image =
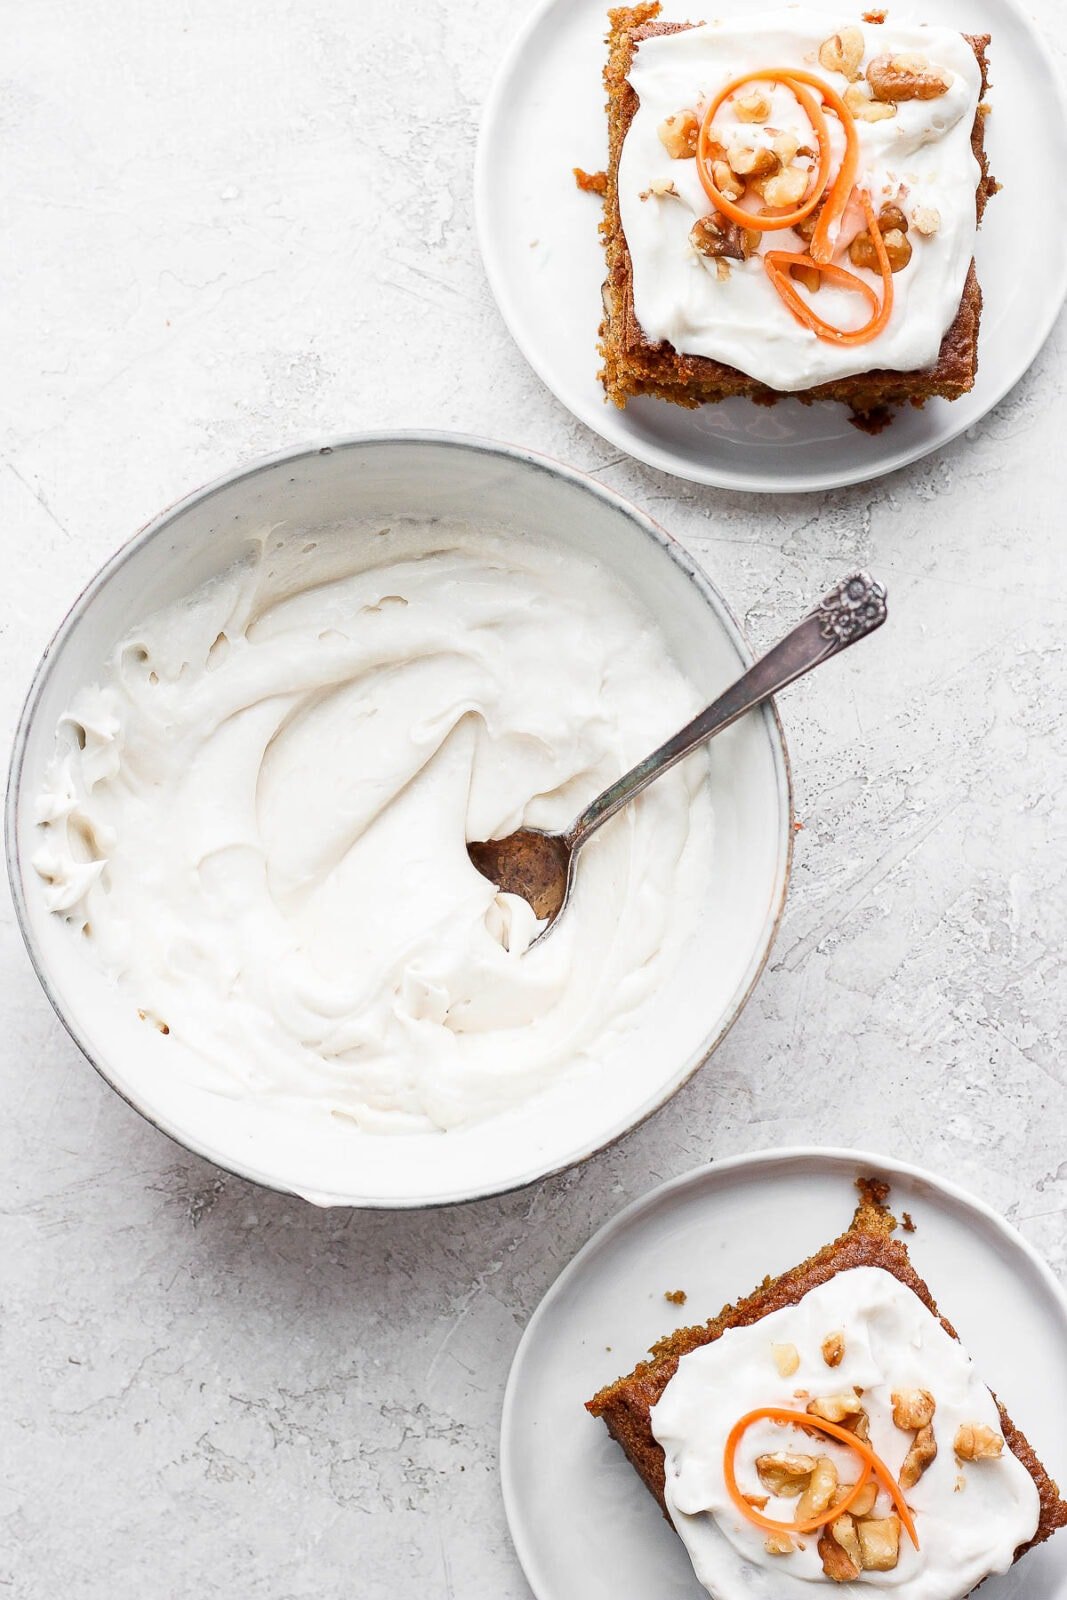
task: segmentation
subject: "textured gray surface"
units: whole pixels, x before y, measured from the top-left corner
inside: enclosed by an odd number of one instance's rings
[[[83,581],[132,529],[199,482],[267,449],[359,427],[441,426],[519,440],[591,471],[658,516],[696,552],[762,644],[770,642],[815,590],[862,560],[890,584],[894,617],[878,640],[792,691],[784,704],[801,820],[790,908],[770,967],[744,1016],[712,1064],[650,1124],[583,1169],[506,1199],[424,1216],[325,1214],[224,1177],[150,1130],[91,1073],[52,1017],[25,958],[5,896],[0,915],[3,1461],[0,1591],[21,1597],[246,1596],[283,1600],[461,1595],[506,1600],[526,1594],[510,1551],[496,1484],[496,1428],[505,1374],[524,1321],[561,1264],[623,1202],[702,1160],[755,1147],[814,1141],[875,1147],[941,1170],[1003,1210],[1067,1278],[1067,1068],[1064,1063],[1065,823],[1064,323],[1026,380],[967,438],[909,472],[824,499],[757,499],[697,490],[619,459],[557,407],[512,348],[483,282],[472,229],[470,169],[480,100],[516,19],[509,5],[265,0],[41,0],[6,31],[0,82],[0,326],[5,398],[0,435],[0,538],[5,559],[0,637],[0,715],[5,745],[36,656]],[[1067,15],[1062,0],[1043,8],[1045,28],[1063,40]]]

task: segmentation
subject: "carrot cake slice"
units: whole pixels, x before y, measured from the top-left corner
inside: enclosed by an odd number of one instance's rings
[[[603,387],[617,405],[646,394],[691,407],[737,395],[768,404],[787,394],[806,402],[835,399],[870,417],[898,404],[964,395],[976,380],[981,295],[973,260],[976,227],[992,189],[984,147],[987,36],[967,36],[945,27],[870,21],[791,8],[722,21],[663,22],[656,3],[612,10],[607,67],[609,162],[603,185],[607,268],[601,341]]]
[[[892,1588],[901,1600],[961,1600],[989,1575],[1004,1572],[1030,1548],[1067,1523],[1067,1506],[1028,1442],[984,1383],[893,1232],[885,1185],[867,1179],[849,1232],[703,1325],[679,1330],[653,1348],[651,1358],[586,1402],[589,1412],[602,1418],[685,1543],[697,1576],[715,1600],[810,1600],[813,1584],[860,1583]]]

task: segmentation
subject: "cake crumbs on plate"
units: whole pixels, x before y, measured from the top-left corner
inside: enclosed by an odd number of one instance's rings
[[[902,1227],[904,1232],[913,1233],[916,1231],[916,1225],[909,1212],[905,1210],[901,1212],[902,1220]]]
[[[685,1304],[687,1299],[687,1295],[685,1291],[681,1289],[670,1290],[664,1292],[664,1299],[674,1305],[681,1306]]]
[[[607,172],[603,170],[591,173],[577,166],[572,169],[578,188],[584,192],[589,192],[601,195],[606,194],[607,184]]]

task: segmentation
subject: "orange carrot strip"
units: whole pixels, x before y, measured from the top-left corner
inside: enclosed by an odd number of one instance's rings
[[[899,1487],[889,1468],[870,1446],[842,1427],[807,1413],[767,1406],[746,1414],[732,1427],[724,1449],[723,1469],[727,1490],[735,1506],[749,1520],[761,1527],[776,1532],[806,1533],[811,1532],[844,1514],[857,1497],[873,1472],[890,1496],[915,1548],[920,1548],[913,1520]],[[737,1485],[734,1464],[737,1447],[744,1434],[754,1423],[765,1419],[823,1433],[852,1448],[865,1464],[859,1480],[838,1504],[802,1524],[785,1523],[764,1517],[745,1500]]]
[[[710,104],[702,120],[698,137],[697,170],[706,193],[717,210],[742,226],[760,231],[777,231],[792,227],[806,218],[815,208],[829,181],[831,150],[825,117],[817,101],[802,85],[808,83],[830,95],[835,93],[813,75],[774,68],[733,79]],[[815,185],[800,207],[788,213],[773,217],[747,211],[723,195],[715,183],[711,170],[711,126],[718,109],[730,95],[748,83],[757,81],[781,82],[792,91],[807,116],[819,146],[819,161]],[[842,101],[840,105],[846,118],[849,114]]]
[[[776,231],[795,226],[812,213],[829,186],[831,146],[823,107],[804,85],[816,89],[821,100],[839,119],[845,136],[845,153],[813,232],[810,252],[816,263],[830,260],[834,249],[830,233],[842,216],[854,186],[859,160],[859,144],[854,119],[844,101],[826,81],[801,69],[770,68],[731,81],[710,104],[702,120],[698,138],[697,171],[707,195],[717,210],[742,226],[760,231]],[[710,151],[712,122],[723,102],[745,84],[761,81],[780,82],[790,89],[807,116],[820,148],[816,180],[799,209],[774,217],[751,213],[725,197],[713,180]]]
[[[887,324],[893,308],[892,273],[879,226],[868,195],[861,191],[859,196],[879,265],[883,293],[880,307],[877,297],[868,284],[851,272],[826,262],[818,262],[811,254],[797,254],[785,251],[766,251],[763,257],[765,268],[774,287],[797,321],[810,328],[822,339],[841,345],[856,345],[868,342],[877,336]],[[862,294],[871,304],[873,315],[867,323],[855,330],[843,330],[827,322],[802,298],[790,278],[790,269],[797,265],[813,268],[821,273],[828,281]]]

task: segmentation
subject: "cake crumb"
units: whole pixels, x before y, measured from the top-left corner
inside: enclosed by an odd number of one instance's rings
[[[687,1295],[685,1291],[680,1289],[676,1289],[671,1291],[664,1291],[664,1299],[675,1305],[680,1306],[684,1305],[687,1299]]]
[[[916,1225],[909,1212],[905,1210],[901,1212],[902,1218],[902,1226],[904,1231],[910,1234],[916,1232]]]
[[[862,14],[862,19],[871,24],[882,24],[886,21],[887,15],[886,9],[882,8],[877,8],[866,11]]]
[[[793,824],[793,828],[795,832],[804,831],[805,825],[800,819],[794,819]]]
[[[591,192],[602,196],[606,193],[607,183],[607,174],[605,170],[589,173],[579,167],[574,167],[573,172],[578,188],[584,192]]]

